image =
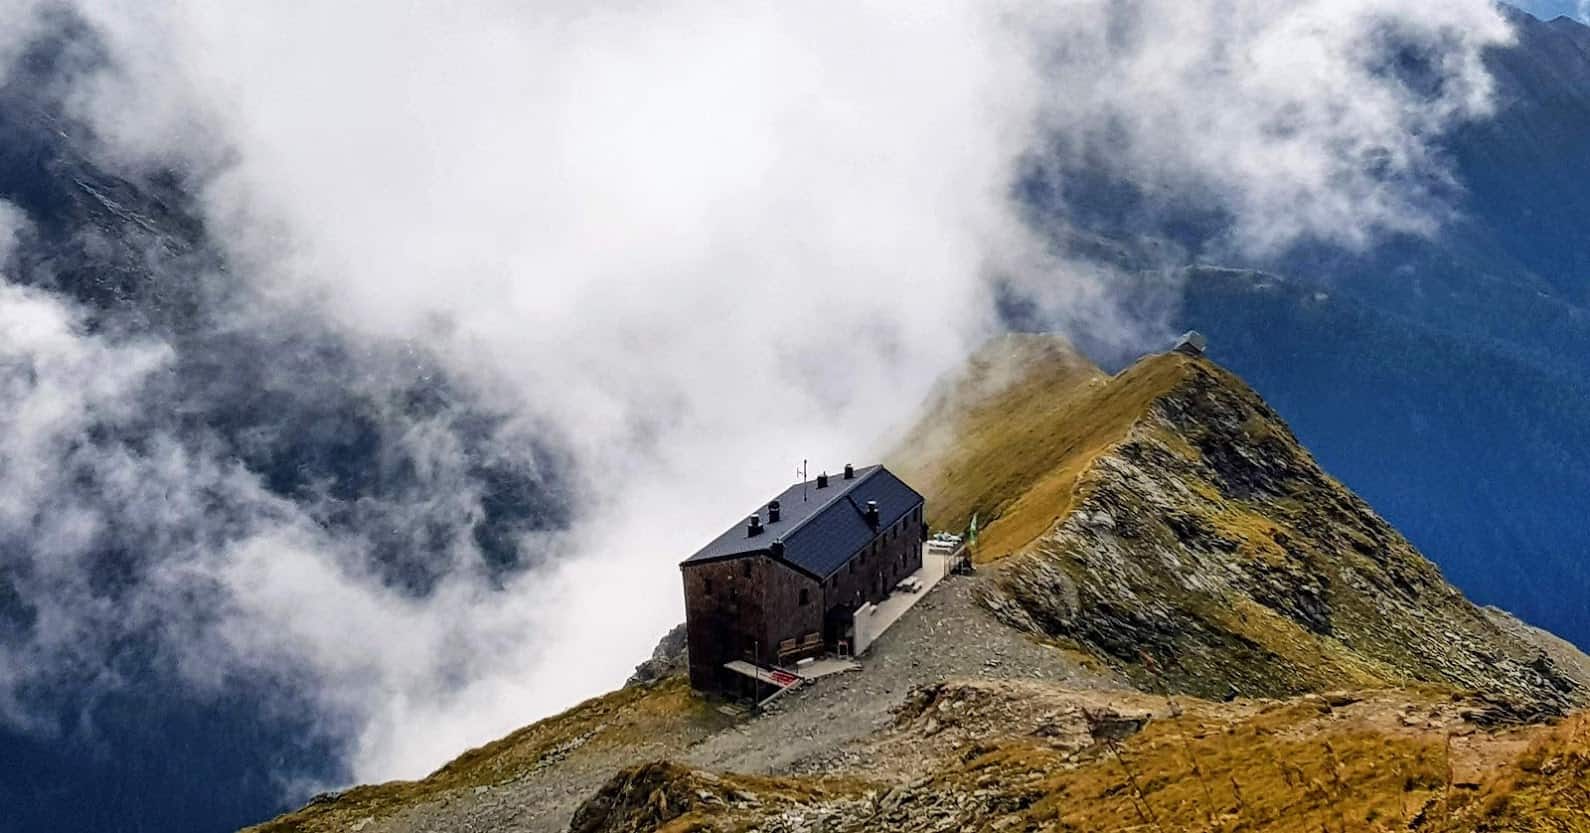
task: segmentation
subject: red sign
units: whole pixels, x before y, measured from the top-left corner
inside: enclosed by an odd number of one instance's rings
[[[782,687],[787,687],[792,685],[799,681],[800,677],[781,671],[775,670],[769,672],[769,677],[773,683]]]

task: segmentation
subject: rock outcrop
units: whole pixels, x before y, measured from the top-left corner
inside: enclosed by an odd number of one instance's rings
[[[1199,358],[1154,356],[1113,380],[1111,385],[1132,385],[1134,376],[1157,375],[1171,380],[1146,406],[1121,441],[1094,457],[1076,482],[1069,512],[1030,549],[1007,563],[984,602],[1010,624],[1039,634],[1073,640],[1134,676],[1141,685],[1212,695],[1277,696],[1344,686],[1433,684],[1482,693],[1512,705],[1521,716],[1561,714],[1587,697],[1583,669],[1563,665],[1531,642],[1505,630],[1443,579],[1439,571],[1359,498],[1322,472],[1279,417],[1236,377]]]
[[[688,645],[686,625],[682,623],[673,628],[664,635],[654,649],[650,658],[637,665],[634,673],[626,682],[626,687],[654,683],[669,677],[686,673],[688,666]]]
[[[1586,719],[1497,733],[1472,720],[1474,703],[1417,691],[1332,692],[1280,701],[1217,704],[1199,700],[1072,692],[1048,685],[954,681],[911,693],[892,727],[869,741],[884,753],[909,761],[910,775],[836,771],[821,779],[764,778],[714,773],[663,763],[640,765],[618,774],[579,810],[570,829],[579,833],[640,833],[644,831],[823,833],[1061,830],[1134,831],[1502,830],[1590,831],[1589,756]]]

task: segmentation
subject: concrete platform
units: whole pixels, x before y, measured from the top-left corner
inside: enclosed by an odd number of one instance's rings
[[[801,682],[801,676],[781,669],[773,668],[766,668],[743,661],[736,660],[725,664],[725,668],[765,684],[784,688],[788,688]]]
[[[862,666],[858,661],[846,658],[826,657],[803,666],[797,666],[795,672],[803,679],[807,681],[813,681],[830,675],[860,670]]]
[[[921,589],[913,592],[896,589],[889,597],[876,605],[867,606],[856,613],[855,620],[857,654],[864,655],[873,642],[908,611],[922,600],[949,574],[956,555],[924,551],[923,566],[906,579],[914,579]]]

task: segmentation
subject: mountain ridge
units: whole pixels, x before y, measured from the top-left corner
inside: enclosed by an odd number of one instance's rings
[[[1496,85],[1494,115],[1461,125],[1437,143],[1455,184],[1449,221],[1430,237],[1392,237],[1360,253],[1307,245],[1274,260],[1223,264],[1286,276],[1285,299],[1256,288],[1242,290],[1195,267],[1179,291],[1170,323],[1177,329],[1197,328],[1210,336],[1215,357],[1244,377],[1284,414],[1330,470],[1369,500],[1473,597],[1513,610],[1583,646],[1590,645],[1590,575],[1578,557],[1588,546],[1576,501],[1590,486],[1583,408],[1590,399],[1590,259],[1590,25],[1562,18],[1546,22],[1509,10],[1517,42],[1485,56]]]
[[[677,674],[605,695],[458,759],[424,781],[357,788],[256,828],[257,833],[483,829],[609,833],[648,830],[850,830],[886,821],[891,829],[1002,829],[1020,819],[1043,825],[1071,815],[1126,819],[1110,757],[1131,754],[1175,784],[1183,750],[1243,786],[1204,796],[1202,812],[1274,829],[1294,811],[1316,812],[1356,790],[1352,812],[1383,816],[1401,800],[1459,815],[1434,758],[1443,733],[1464,732],[1469,753],[1523,779],[1530,771],[1512,768],[1524,751],[1539,748],[1581,768],[1580,717],[1569,717],[1566,737],[1548,724],[1582,705],[1590,688],[1590,658],[1471,604],[1361,501],[1319,471],[1272,410],[1238,379],[1203,359],[1154,355],[1117,375],[1106,377],[1060,339],[1015,335],[992,343],[938,390],[910,437],[932,452],[972,443],[942,460],[904,460],[928,476],[923,493],[944,496],[943,517],[954,519],[984,500],[989,540],[1018,541],[1039,517],[1059,520],[1012,552],[983,552],[978,576],[948,580],[878,642],[861,672],[806,685],[762,715],[730,718],[690,692]],[[950,483],[989,448],[1017,451],[1046,428],[1059,441],[1010,461],[992,497]],[[1336,770],[1342,785],[1321,795],[1242,749],[1251,746]],[[1071,809],[1051,798],[1073,790],[1099,791],[1091,808]],[[1516,799],[1561,791],[1560,776],[1509,791]],[[1409,773],[1389,781],[1384,763],[1408,755]],[[1215,612],[1211,600],[1247,599],[1230,618]],[[1052,467],[1069,468],[1064,496],[1047,481]],[[1309,592],[1292,579],[1303,575],[1329,584]],[[1385,593],[1402,594],[1390,609],[1373,603]],[[1400,800],[1388,783],[1412,783]],[[993,432],[992,414],[1012,429]]]
[[[1012,624],[1043,634],[1076,638],[1100,654],[1126,664],[1159,662],[1162,676],[1189,693],[1218,697],[1228,690],[1273,697],[1342,685],[1450,684],[1516,698],[1520,707],[1558,715],[1585,701],[1584,680],[1574,681],[1529,643],[1515,643],[1444,580],[1437,569],[1358,498],[1321,471],[1276,413],[1231,374],[1204,360],[1166,354],[1148,359],[1116,377],[1125,384],[1157,373],[1159,393],[1120,443],[1093,459],[1065,518],[1033,549],[1008,564],[989,604]],[[1240,658],[1258,653],[1250,670]]]
[[[1590,449],[1579,417],[1590,398],[1590,260],[1590,26],[1563,18],[1547,23],[1509,7],[1515,41],[1483,56],[1494,83],[1494,112],[1431,139],[1443,173],[1440,227],[1426,235],[1387,235],[1360,249],[1307,240],[1280,254],[1235,252],[1224,240],[1225,219],[1205,201],[1171,202],[1103,166],[1086,163],[1038,177],[1022,194],[1057,247],[1115,267],[1111,285],[1118,308],[1170,335],[1194,328],[1210,337],[1211,355],[1245,379],[1281,413],[1332,473],[1360,493],[1476,600],[1506,608],[1590,648],[1590,574],[1578,556],[1590,548],[1578,506],[1590,487]],[[1136,356],[1100,334],[1077,333],[1084,350],[1114,371]],[[1005,318],[1014,329],[1047,330],[1055,324],[1016,298],[1006,304]]]

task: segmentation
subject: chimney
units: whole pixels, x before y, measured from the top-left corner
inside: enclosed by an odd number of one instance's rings
[[[781,515],[781,506],[780,501],[774,500],[768,504],[768,523],[770,524],[779,522]]]
[[[848,463],[844,467],[844,480],[852,480],[855,476],[854,466]]]
[[[776,540],[770,545],[770,550],[773,557],[777,559],[782,559],[785,551],[785,546],[782,540]]]
[[[821,489],[828,487],[828,476],[826,472],[823,472],[818,475],[816,483],[816,488]]]
[[[880,522],[880,518],[878,506],[876,500],[869,500],[866,504],[865,516],[868,523],[874,527],[878,526]]]
[[[760,515],[752,515],[749,519],[747,529],[747,533],[748,537],[755,537],[761,534],[764,530],[761,520]]]

